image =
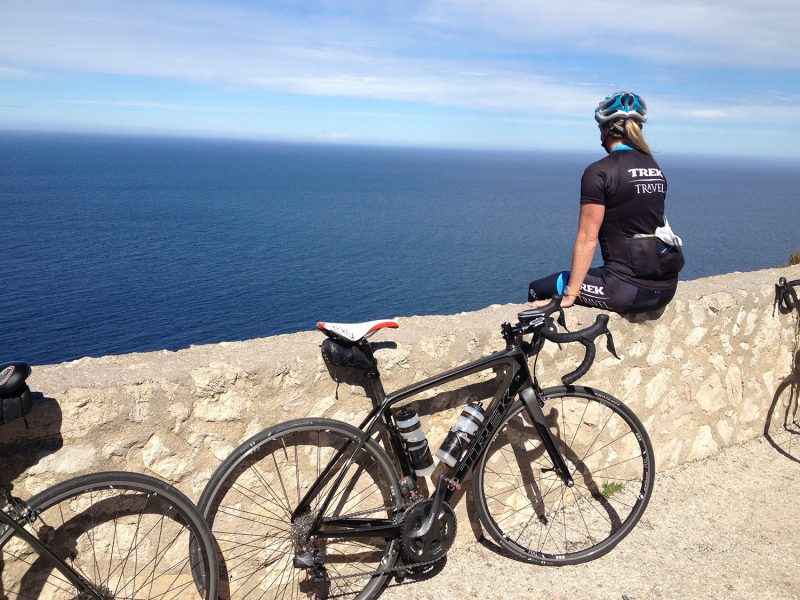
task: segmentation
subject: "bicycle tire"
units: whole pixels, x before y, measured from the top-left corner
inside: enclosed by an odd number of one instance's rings
[[[775,449],[788,458],[800,463],[800,377],[792,375],[781,383],[775,392],[773,400],[768,413],[764,429],[765,438]]]
[[[392,568],[398,556],[398,541],[393,539],[322,540],[330,582],[313,583],[306,570],[293,567],[292,562],[308,521],[303,519],[290,524],[289,516],[337,449],[361,436],[361,430],[340,421],[313,418],[290,421],[261,432],[240,445],[214,473],[201,496],[199,507],[215,535],[220,553],[221,597],[227,600],[282,597],[301,598],[340,596],[362,600],[373,598],[381,591],[389,573],[375,574]],[[344,481],[325,516],[345,516],[367,511],[382,518],[396,514],[402,502],[397,473],[385,451],[369,439],[356,458],[356,467],[351,478]],[[332,471],[338,474],[349,455],[348,451]],[[333,474],[327,478],[321,498],[334,478]],[[317,501],[310,515],[316,516]]]
[[[37,518],[25,528],[32,533],[49,549],[92,584],[104,599],[157,599],[216,598],[219,574],[214,541],[207,525],[196,507],[178,490],[165,482],[143,474],[123,472],[101,472],[67,480],[41,492],[26,502]],[[50,561],[36,552],[8,528],[0,536],[0,597],[12,600],[45,599],[75,599],[88,597],[66,580]]]
[[[496,431],[476,465],[473,492],[480,521],[496,543],[517,559],[544,565],[570,565],[592,560],[607,553],[628,534],[641,517],[649,501],[654,485],[655,463],[652,445],[641,422],[627,406],[609,394],[584,386],[559,386],[544,390],[544,413],[550,432],[574,479],[574,486],[569,488],[553,470],[553,466],[523,403],[517,401]]]

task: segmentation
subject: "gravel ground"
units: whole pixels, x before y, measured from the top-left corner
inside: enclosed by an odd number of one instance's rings
[[[653,496],[644,517],[630,535],[606,556],[586,564],[558,568],[529,565],[505,557],[479,541],[470,541],[452,549],[440,573],[425,580],[390,584],[379,600],[472,598],[501,599],[606,599],[629,600],[670,599],[800,599],[800,462],[780,453],[762,437],[742,445],[726,449],[712,457],[658,474]],[[470,527],[469,523],[459,522],[459,528]]]

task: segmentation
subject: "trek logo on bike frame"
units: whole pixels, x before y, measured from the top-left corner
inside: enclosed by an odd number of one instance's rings
[[[484,447],[491,439],[497,427],[506,415],[508,409],[514,401],[516,395],[507,392],[499,402],[497,408],[489,419],[477,438],[472,449],[467,455],[464,460],[463,465],[456,476],[459,480],[469,470],[482,453]]]

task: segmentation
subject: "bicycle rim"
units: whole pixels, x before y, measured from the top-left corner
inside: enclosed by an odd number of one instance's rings
[[[170,599],[212,598],[216,596],[218,573],[213,541],[209,531],[199,512],[184,495],[168,484],[147,476],[131,473],[98,473],[69,480],[44,491],[27,502],[38,518],[26,527],[47,548],[91,583],[103,599]],[[0,550],[0,597],[12,599],[73,600],[85,598],[50,561],[40,556],[22,540],[6,535]],[[201,576],[194,580],[193,570]]]
[[[524,405],[518,401],[499,428],[479,462],[474,487],[480,519],[495,541],[518,558],[542,564],[574,564],[594,559],[608,552],[632,529],[643,513],[652,493],[655,464],[650,441],[639,419],[618,400],[609,395],[584,387],[571,386],[546,389],[543,410],[549,430],[574,480],[574,487],[567,487],[554,470],[549,456],[541,442]]]
[[[338,450],[361,435],[358,429],[338,421],[312,419],[289,422],[256,435],[237,449],[213,475],[200,500],[200,510],[206,517],[216,538],[220,552],[221,598],[235,600],[250,598],[315,598],[320,597],[371,598],[379,593],[387,575],[375,575],[376,571],[390,569],[397,557],[396,540],[376,539],[320,539],[317,546],[324,553],[328,582],[314,582],[308,570],[292,566],[294,557],[303,552],[308,529],[323,499],[330,494],[333,482],[351,453],[347,452],[337,463],[318,496],[311,502],[311,511],[294,523],[290,521],[291,514]],[[395,514],[401,502],[396,473],[384,451],[370,440],[359,453],[342,484],[334,494],[324,518],[352,516],[382,518]]]
[[[769,412],[764,432],[767,439],[777,450],[790,459],[800,462],[800,378],[793,376],[784,381],[777,389]]]

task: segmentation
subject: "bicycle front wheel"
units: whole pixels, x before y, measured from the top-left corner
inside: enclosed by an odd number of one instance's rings
[[[800,462],[800,379],[794,375],[783,382],[776,391],[773,402],[768,412],[764,433],[767,440],[781,453],[792,460]]]
[[[26,503],[34,517],[25,527],[44,546],[91,584],[97,594],[104,599],[197,599],[216,598],[219,574],[214,543],[209,530],[198,510],[182,493],[167,483],[142,474],[122,472],[108,472],[82,476],[63,482],[36,495]],[[89,598],[88,594],[69,583],[56,566],[7,529],[0,536],[0,598],[15,600],[71,600]]]
[[[652,445],[642,424],[629,408],[611,395],[583,386],[560,386],[544,390],[544,414],[549,431],[574,480],[574,487],[567,487],[558,475],[523,403],[516,402],[496,432],[477,464],[473,487],[479,518],[491,537],[502,547],[519,559],[540,564],[563,565],[588,561],[607,553],[629,532],[642,516],[652,493],[655,469]]]
[[[397,515],[402,503],[396,472],[385,452],[370,439],[356,455],[341,485],[334,491],[332,486],[344,468],[363,432],[345,423],[327,419],[303,419],[284,423],[255,435],[240,446],[220,465],[201,496],[199,507],[211,526],[220,549],[221,597],[227,600],[287,598],[373,598],[379,593],[397,558],[397,540],[380,537],[322,537],[313,545],[323,556],[324,572],[312,577],[311,570],[294,564],[294,558],[309,553],[309,530],[325,498],[331,497],[322,519],[386,519]],[[323,486],[312,500],[308,512],[292,522],[291,517],[300,502],[320,477]],[[323,475],[330,462],[331,469]]]

